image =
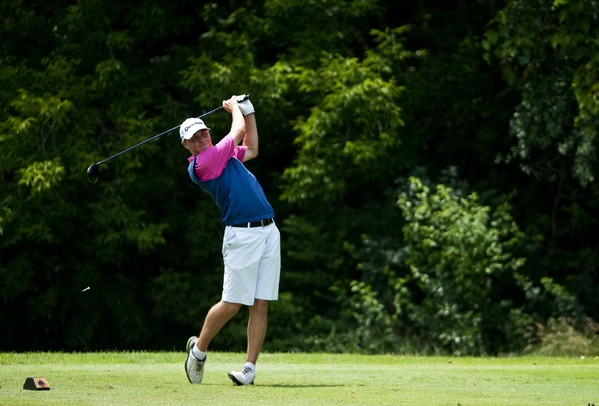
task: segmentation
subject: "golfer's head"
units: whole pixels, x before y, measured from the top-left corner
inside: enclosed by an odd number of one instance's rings
[[[197,133],[203,130],[210,130],[202,120],[198,118],[187,118],[181,125],[179,129],[180,133],[181,142],[184,143],[184,141],[189,140]]]
[[[182,145],[193,155],[197,155],[206,148],[212,145],[212,141],[210,135],[210,130],[201,119],[195,118],[190,118],[185,120],[180,127],[180,136]]]

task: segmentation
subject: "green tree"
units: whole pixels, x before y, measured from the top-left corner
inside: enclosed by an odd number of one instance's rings
[[[597,118],[599,114],[599,101],[595,96],[599,88],[598,66],[599,60],[595,38],[599,35],[599,22],[597,14],[597,2],[590,0],[523,1],[515,0],[509,2],[493,21],[492,27],[487,31],[485,44],[491,55],[497,58],[504,71],[504,76],[510,85],[518,89],[522,98],[511,122],[511,132],[517,141],[508,158],[519,160],[525,172],[551,180],[558,180],[566,175],[560,168],[566,169],[571,176],[583,185],[588,185],[595,180],[597,167]]]
[[[361,264],[362,274],[361,279],[352,283],[351,307],[358,325],[354,339],[357,348],[402,352],[411,351],[459,354],[494,354],[506,342],[524,332],[514,330],[514,321],[508,321],[515,302],[502,293],[503,285],[524,263],[524,259],[513,256],[513,249],[521,236],[506,204],[493,209],[479,204],[477,194],[465,196],[445,185],[438,185],[432,190],[417,178],[410,178],[407,190],[399,195],[398,204],[405,219],[402,241],[388,242],[385,254],[373,256]],[[375,243],[382,249],[381,242],[371,241],[370,245],[375,249]],[[497,322],[506,317],[503,330]]]
[[[401,334],[416,347],[429,338],[420,325],[382,300],[390,292],[400,292],[428,316],[445,303],[426,286],[387,256],[410,243],[414,252],[425,252],[427,235],[404,231],[404,213],[397,206],[397,180],[413,175],[452,187],[430,193],[447,195],[447,204],[481,230],[510,234],[510,222],[496,228],[483,217],[512,216],[523,231],[522,244],[514,247],[496,243],[516,258],[528,259],[518,271],[480,275],[475,267],[487,260],[508,268],[497,256],[475,257],[473,245],[463,248],[471,267],[452,261],[441,245],[435,254],[447,271],[461,276],[452,284],[441,275],[436,281],[451,288],[456,311],[442,321],[457,323],[457,330],[441,322],[433,338],[438,351],[489,352],[525,347],[516,335],[528,326],[566,317],[581,320],[599,309],[596,279],[597,228],[596,147],[596,6],[594,1],[555,1],[387,2],[374,0],[185,2],[118,2],[36,3],[8,0],[1,3],[0,46],[0,153],[0,296],[3,300],[1,348],[22,349],[35,344],[22,338],[45,333],[47,349],[170,348],[196,329],[203,312],[219,297],[222,271],[220,252],[221,225],[214,204],[190,182],[185,172],[187,156],[174,133],[103,165],[100,183],[88,184],[84,172],[88,165],[214,107],[232,93],[250,93],[258,112],[261,143],[260,159],[249,162],[275,207],[283,239],[282,299],[271,314],[277,349],[359,349],[374,352],[392,348],[393,334]],[[219,349],[242,350],[244,332],[232,325],[214,345]],[[468,283],[501,304],[494,315],[487,307],[474,308]],[[215,139],[226,133],[231,122],[224,112],[209,117]],[[479,198],[454,202],[458,190],[476,190]],[[458,316],[472,315],[476,328],[468,330]],[[441,233],[440,240],[448,249],[459,241]],[[498,326],[497,342],[491,340],[488,325]],[[363,311],[355,341],[355,311]],[[356,309],[344,298],[354,288]],[[451,182],[443,172],[456,167]],[[452,345],[451,337],[460,337],[462,346]],[[504,210],[506,195],[513,206]]]
[[[513,110],[509,130],[513,144],[510,151],[498,156],[500,161],[517,163],[529,178],[519,186],[527,192],[517,194],[515,202],[530,234],[542,235],[544,239],[531,253],[530,273],[537,285],[544,276],[549,275],[579,297],[588,314],[596,314],[599,304],[595,294],[597,262],[597,206],[597,159],[599,104],[597,97],[599,63],[596,39],[599,34],[597,2],[585,0],[529,1],[514,0],[507,3],[490,24],[485,37],[486,58],[491,63],[501,67],[505,81],[518,96],[519,102]]]
[[[19,338],[44,332],[47,336],[43,343],[46,348],[102,348],[118,346],[129,347],[151,342],[152,333],[160,329],[159,324],[149,323],[148,310],[163,305],[152,301],[151,282],[163,266],[160,257],[183,257],[184,246],[166,253],[161,252],[171,234],[188,230],[186,220],[163,208],[178,204],[182,212],[193,210],[187,199],[174,193],[163,199],[162,190],[177,190],[176,184],[184,182],[184,175],[174,182],[167,171],[175,171],[177,156],[167,144],[160,160],[155,159],[159,148],[153,144],[120,160],[102,166],[103,182],[91,186],[85,179],[85,169],[90,163],[143,139],[160,129],[172,127],[172,120],[185,116],[179,104],[165,95],[176,88],[163,78],[175,75],[185,59],[175,57],[181,50],[169,42],[162,43],[169,33],[187,25],[171,25],[169,14],[180,12],[171,5],[137,7],[131,4],[87,2],[62,7],[49,4],[30,6],[14,1],[3,3],[2,36],[13,40],[3,41],[2,76],[4,85],[0,94],[6,106],[0,119],[2,159],[0,167],[2,173],[0,222],[2,235],[0,268],[2,296],[7,305],[1,316],[7,332],[3,337],[3,345],[34,346]],[[84,294],[80,293],[88,284],[92,289]],[[200,227],[189,234],[202,235]],[[170,263],[172,267],[180,267],[179,260]],[[21,309],[18,313],[8,311],[15,308]],[[166,112],[158,118],[156,111]]]

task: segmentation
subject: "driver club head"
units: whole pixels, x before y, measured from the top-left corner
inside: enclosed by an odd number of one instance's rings
[[[100,171],[99,164],[95,163],[95,164],[90,165],[87,170],[88,181],[95,184],[98,180]]]

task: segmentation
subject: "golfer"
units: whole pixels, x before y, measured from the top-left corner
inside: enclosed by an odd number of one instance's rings
[[[190,152],[188,171],[193,182],[210,195],[221,211],[221,218],[225,226],[222,248],[224,264],[224,276],[221,300],[208,311],[199,335],[190,337],[187,343],[186,375],[192,384],[198,384],[202,382],[207,349],[211,341],[226,323],[245,305],[250,310],[247,325],[247,358],[242,370],[228,373],[229,378],[237,385],[253,385],[256,372],[256,363],[267,331],[268,303],[278,299],[280,272],[280,233],[274,222],[274,212],[256,178],[242,163],[258,156],[258,134],[254,108],[249,99],[238,102],[243,96],[234,96],[222,102],[224,109],[232,115],[231,131],[214,146],[211,139],[210,130],[201,119],[191,118],[184,121],[180,127],[181,144]]]

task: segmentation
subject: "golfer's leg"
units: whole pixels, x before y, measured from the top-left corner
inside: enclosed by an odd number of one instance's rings
[[[256,364],[266,334],[268,317],[268,301],[264,300],[256,299],[253,306],[249,306],[249,317],[247,331],[247,361]]]
[[[211,341],[222,328],[239,310],[241,306],[240,304],[226,302],[221,300],[210,309],[206,317],[196,345],[200,351],[206,352]]]

